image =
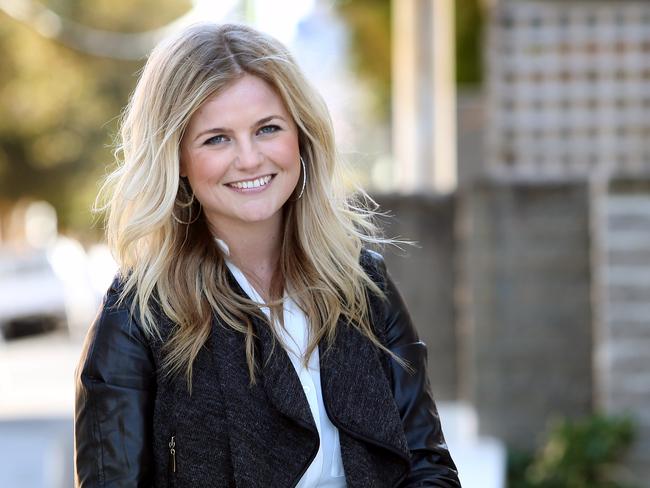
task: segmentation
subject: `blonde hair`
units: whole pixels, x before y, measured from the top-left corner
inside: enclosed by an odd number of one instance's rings
[[[230,284],[224,256],[214,241],[197,201],[189,200],[190,191],[179,177],[180,142],[191,115],[210,97],[247,73],[263,79],[276,90],[298,127],[300,151],[306,165],[306,187],[301,198],[290,198],[284,209],[284,231],[278,270],[282,285],[308,316],[312,334],[305,358],[309,357],[324,336],[331,345],[340,318],[357,327],[378,347],[391,354],[376,337],[371,326],[367,292],[383,297],[382,292],[359,264],[363,244],[382,242],[372,221],[373,212],[349,197],[342,183],[330,117],[323,100],[310,85],[285,47],[273,38],[250,27],[236,24],[198,24],[161,43],[151,53],[122,118],[116,170],[107,177],[97,199],[107,201],[95,209],[107,211],[107,238],[125,283],[120,298],[133,297],[132,308],[146,334],[165,341],[163,367],[165,374],[184,372],[191,392],[192,363],[209,336],[214,312],[230,328],[245,334],[246,354],[251,382],[255,381],[255,349],[251,315],[267,321],[256,303],[235,293]],[[170,336],[163,338],[156,319],[156,306],[176,325]]]

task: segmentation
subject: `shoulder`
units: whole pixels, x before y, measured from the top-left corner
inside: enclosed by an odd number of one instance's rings
[[[361,248],[360,261],[362,264],[373,265],[379,265],[384,263],[384,257],[378,252],[371,249],[365,248]]]
[[[367,275],[385,292],[387,277],[387,273],[386,264],[383,255],[376,251],[366,248],[362,248],[360,256],[360,263]]]
[[[116,276],[105,295],[96,317],[88,330],[78,373],[83,377],[119,384],[127,377],[134,378],[129,373],[130,367],[142,369],[142,359],[151,360],[151,351],[150,342],[139,323],[138,319],[132,309],[133,300],[131,295],[122,296],[124,289],[124,282],[121,277]],[[136,358],[140,360],[131,361]]]
[[[134,299],[132,294],[124,295],[125,285],[125,281],[120,275],[116,275],[104,296],[102,304],[100,308],[96,319],[92,326],[102,335],[121,333],[127,334],[137,340],[143,339],[143,335],[141,330],[132,310]]]
[[[367,249],[363,249],[360,260],[361,264],[368,275],[379,287],[385,296],[379,299],[371,297],[370,303],[375,319],[375,327],[383,337],[387,346],[409,342],[419,342],[418,335],[412,321],[404,300],[388,271],[384,258],[380,253]]]

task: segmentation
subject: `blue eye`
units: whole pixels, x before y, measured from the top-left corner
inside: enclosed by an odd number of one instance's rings
[[[208,139],[203,143],[206,145],[214,145],[222,143],[227,141],[227,137],[223,135],[219,134],[212,137]]]
[[[268,134],[276,132],[282,129],[279,126],[275,125],[267,125],[262,127],[258,130],[259,133],[264,134]]]

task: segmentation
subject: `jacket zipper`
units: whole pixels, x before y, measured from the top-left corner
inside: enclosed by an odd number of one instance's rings
[[[174,487],[176,484],[177,469],[176,456],[177,443],[176,442],[176,435],[172,434],[168,443],[168,453],[169,459],[168,463],[169,483],[168,487]]]
[[[172,435],[170,441],[168,445],[169,446],[170,460],[172,469],[172,473],[176,473],[176,450],[175,435]]]

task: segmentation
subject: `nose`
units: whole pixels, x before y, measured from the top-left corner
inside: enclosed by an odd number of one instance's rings
[[[238,144],[238,148],[233,165],[239,170],[244,171],[248,171],[256,169],[263,162],[263,157],[261,153],[254,143],[250,141],[245,141]]]

